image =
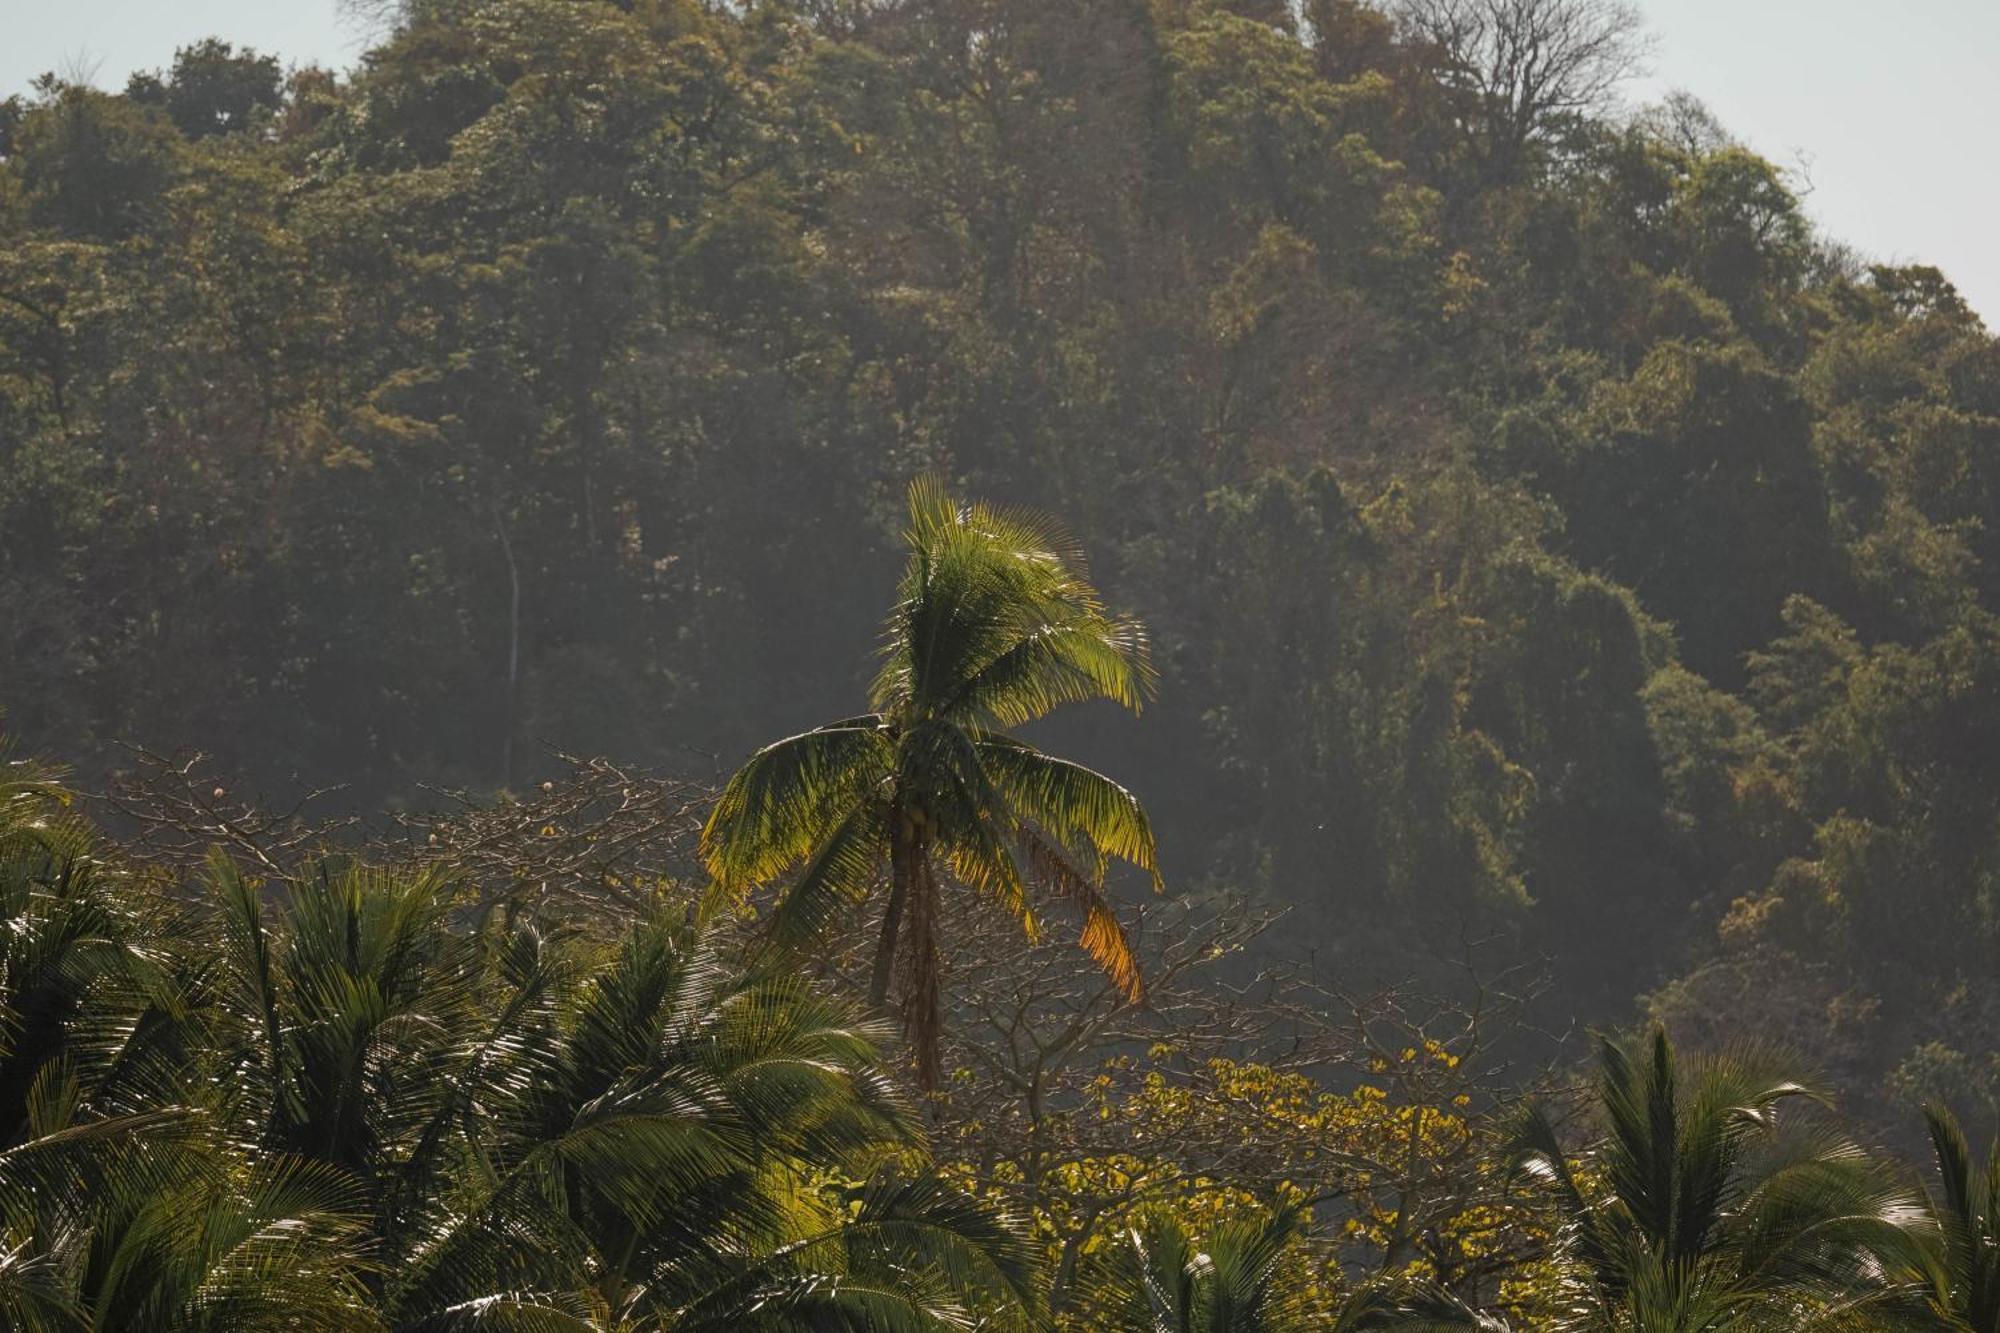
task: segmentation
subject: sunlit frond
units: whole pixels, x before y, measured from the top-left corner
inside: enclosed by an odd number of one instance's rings
[[[1141,627],[1109,616],[1087,580],[1079,544],[1056,524],[1026,511],[986,506],[956,507],[930,481],[921,481],[912,488],[911,556],[886,630],[883,667],[870,694],[877,708],[918,717],[958,715],[989,718],[999,725],[1018,725],[1064,702],[1105,696],[1136,709],[1151,689],[1152,677]]]
[[[726,1275],[690,1303],[675,1327],[770,1329],[777,1333],[803,1328],[871,1330],[1028,1329],[1038,1327],[1040,1298],[1034,1252],[1015,1226],[936,1177],[883,1175],[860,1192],[849,1218]]]
[[[871,716],[842,721],[776,742],[753,755],[730,780],[719,797],[703,830],[700,854],[711,875],[724,885],[739,889],[770,880],[807,857],[858,806],[873,799],[892,772],[893,748],[878,719]]]
[[[1053,622],[1029,628],[973,670],[939,708],[944,715],[1005,727],[1021,726],[1063,705],[1105,698],[1137,713],[1153,692],[1155,680],[1144,631],[1136,622],[1093,618],[1075,623]]]
[[[1639,1042],[1603,1042],[1596,1100],[1605,1135],[1582,1153],[1588,1169],[1574,1173],[1547,1117],[1531,1113],[1516,1142],[1519,1160],[1530,1176],[1544,1184],[1561,1217],[1560,1248],[1576,1297],[1575,1327],[1761,1329],[1852,1326],[1893,1294],[1881,1278],[1885,1256],[1899,1251],[1911,1213],[1910,1198],[1873,1160],[1824,1122],[1788,1109],[1811,1110],[1818,1098],[1781,1054],[1751,1045],[1681,1061],[1658,1029]]]
[[[1065,847],[1118,858],[1150,873],[1156,889],[1160,888],[1155,837],[1149,819],[1141,803],[1128,789],[1087,767],[1048,755],[1007,738],[986,736],[978,741],[979,763],[1019,816],[1033,823]]]
[[[767,919],[766,926],[771,943],[784,950],[802,950],[824,942],[837,923],[864,900],[879,876],[888,849],[882,812],[875,802],[861,802],[819,839],[797,876],[788,884]]]
[[[1915,1216],[1895,1233],[1898,1244],[1886,1248],[1885,1265],[1889,1278],[1901,1284],[1889,1305],[1897,1326],[1949,1329],[1957,1333],[1987,1333],[2000,1328],[2000,1146],[1990,1152],[1982,1170],[1956,1118],[1942,1105],[1925,1106],[1924,1117],[1933,1157],[1933,1170]]]
[[[1019,833],[1032,876],[1079,910],[1083,919],[1078,945],[1108,975],[1128,1002],[1138,1003],[1144,1000],[1145,985],[1136,953],[1099,879],[1094,879],[1076,868],[1063,849],[1031,829]]]

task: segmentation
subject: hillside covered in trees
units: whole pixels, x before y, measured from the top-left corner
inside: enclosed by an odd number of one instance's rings
[[[1252,971],[1281,959],[1344,985],[1547,962],[1536,1025],[1662,1023],[1689,1052],[1775,1038],[1832,1079],[1870,1132],[1918,1143],[1918,1105],[1940,1100],[1987,1133],[2000,1084],[2000,347],[1937,270],[1869,265],[1808,225],[1792,182],[1686,97],[1634,111],[1613,100],[1641,39],[1621,8],[1592,0],[1412,0],[1390,13],[1353,0],[631,0],[413,0],[344,76],[192,35],[172,65],[112,93],[51,78],[0,105],[0,695],[8,731],[97,791],[143,747],[212,751],[230,792],[343,785],[338,802],[422,821],[444,788],[504,804],[557,779],[559,750],[717,786],[757,744],[857,713],[896,580],[910,478],[1060,516],[1106,605],[1151,631],[1144,717],[1093,704],[1030,726],[1029,737],[1126,781],[1150,814],[1168,906],[1114,877],[1119,902],[1191,914],[1213,893],[1287,912],[1282,929],[1215,945]],[[530,1161],[561,1098],[592,1100],[589,1004],[551,1005],[501,1160]],[[507,1011],[540,947],[484,933],[446,948],[483,1006]],[[623,953],[601,938],[564,969],[664,967],[704,941],[637,926]],[[77,1106],[21,1065],[0,1109],[51,1134]],[[888,1144],[903,1112],[853,1119],[858,1075],[826,1094],[851,1148]],[[741,1315],[738,1269],[682,1273],[675,1299]],[[482,1254],[409,1300],[442,1311],[507,1265]],[[307,1151],[267,1089],[226,1114],[264,1124],[272,1151]],[[1171,1086],[1100,1108],[1128,1133],[1159,1132]],[[1386,1208],[1354,1217],[1399,1267],[1418,1243]],[[430,1255],[400,1196],[381,1195],[379,1233]],[[951,1206],[905,1177],[855,1207]],[[802,1129],[795,1169],[823,1181],[839,1155]],[[403,1153],[445,1109],[430,1091],[399,1121]],[[201,931],[242,931],[221,870]],[[239,1011],[222,1050],[256,1064],[257,1015]],[[1610,1080],[1669,1077],[1640,1047]],[[409,1180],[459,1202],[494,1182]],[[300,897],[297,952],[326,925]],[[813,1286],[788,1257],[757,1279]],[[1468,1241],[1486,1290],[1501,1260]],[[1133,1258],[1192,1242],[1162,1230]]]

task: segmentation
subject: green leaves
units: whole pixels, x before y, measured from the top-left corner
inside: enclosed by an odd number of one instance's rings
[[[1449,1295],[1417,1282],[1381,1277],[1357,1283],[1340,1302],[1329,1321],[1309,1310],[1298,1284],[1286,1282],[1286,1265],[1304,1259],[1305,1215],[1293,1208],[1280,1208],[1265,1215],[1245,1211],[1222,1222],[1200,1239],[1169,1212],[1144,1213],[1107,1252],[1096,1256],[1085,1279],[1080,1305],[1091,1329],[1109,1333],[1298,1333],[1323,1328],[1329,1333],[1441,1333],[1445,1330],[1504,1332],[1504,1324],[1484,1318]]]
[[[870,715],[831,724],[769,745],[751,757],[724,788],[704,827],[701,854],[709,870],[720,884],[739,890],[765,882],[806,858],[860,807],[884,802],[894,769],[894,740],[885,718]]]
[[[892,977],[917,1051],[920,1082],[935,1081],[939,1017],[937,869],[1004,906],[1033,938],[1038,929],[1033,890],[1064,900],[1082,917],[1080,944],[1134,1002],[1144,992],[1135,957],[1104,888],[1111,860],[1124,859],[1160,881],[1151,823],[1133,793],[1090,769],[1047,756],[1003,733],[1069,702],[1107,698],[1136,712],[1154,685],[1143,629],[1108,614],[1086,579],[1076,541],[1049,520],[1026,511],[955,501],[934,478],[918,478],[909,489],[908,559],[870,699],[878,711],[780,741],[755,753],[728,782],[703,830],[702,856],[719,889],[735,895],[798,868],[767,919],[768,939],[783,952],[799,956],[853,919],[887,867],[890,892],[877,947],[875,1000],[885,1000]]]
[[[1034,720],[1064,703],[1106,697],[1136,712],[1153,689],[1154,678],[1142,627],[1110,616],[1088,581],[1076,540],[1040,515],[982,504],[957,505],[932,478],[919,478],[910,489],[909,560],[885,634],[883,664],[870,695],[876,708],[913,722],[936,717],[964,725],[1012,727]]]
[[[374,868],[338,857],[262,883],[214,855],[201,911],[153,904],[149,881],[108,864],[83,826],[49,820],[60,793],[24,770],[0,797],[0,887],[13,927],[0,935],[0,998],[15,1021],[0,1057],[0,1084],[18,1087],[19,1124],[0,1139],[0,1322],[33,1333],[145,1328],[171,1333],[255,1333],[260,1330],[741,1328],[1026,1329],[1039,1298],[1032,1252],[1008,1221],[926,1171],[911,1107],[880,1059],[881,1030],[795,974],[747,964],[712,930],[671,909],[604,941],[519,915],[455,917],[456,884],[435,868]]]
[[[1943,1106],[1926,1106],[1924,1116],[1935,1164],[1927,1180],[1920,1221],[1901,1232],[1904,1244],[1890,1254],[1888,1276],[1904,1284],[1893,1307],[1908,1327],[1954,1333],[1993,1333],[2000,1328],[2000,1148],[1989,1149],[1983,1168],[1974,1156],[1954,1115]]]
[[[1038,1328],[1041,1299],[1035,1254],[1016,1226],[934,1174],[880,1175],[845,1201],[845,1218],[835,1227],[804,1238],[758,1262],[691,1302],[676,1326],[699,1330],[741,1327],[757,1329],[836,1328],[895,1333],[982,1327],[1022,1331]]]
[[[1749,1046],[1680,1064],[1662,1029],[1639,1042],[1603,1042],[1595,1102],[1605,1131],[1574,1170],[1544,1112],[1531,1112],[1516,1138],[1519,1163],[1543,1186],[1560,1221],[1560,1256],[1567,1267],[1578,1330],[1786,1330],[1888,1294],[1875,1277],[1881,1255],[1899,1248],[1908,1199],[1877,1165],[1845,1138],[1809,1118],[1794,1122],[1785,1109],[1816,1096],[1770,1051]]]

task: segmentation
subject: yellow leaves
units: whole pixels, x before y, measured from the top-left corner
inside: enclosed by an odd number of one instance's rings
[[[1333,1253],[1368,1264],[1417,1229],[1436,1236],[1442,1251],[1474,1261],[1518,1247],[1521,1223],[1504,1201],[1493,1207],[1482,1200],[1499,1186],[1484,1134],[1467,1117],[1471,1099],[1450,1074],[1460,1060],[1442,1043],[1419,1039],[1377,1053],[1378,1078],[1336,1090],[1310,1075],[1249,1061],[1212,1059],[1187,1069],[1174,1061],[1186,1054],[1167,1043],[1110,1058],[1087,1084],[1072,1120],[1054,1122],[1052,1144],[1066,1140],[1076,1155],[1065,1158],[1061,1146],[1040,1163],[1032,1205],[1034,1234],[1050,1253],[1092,1253],[1111,1243],[1134,1208],[1166,1208],[1198,1239],[1222,1221],[1283,1203],[1320,1210],[1319,1234],[1334,1242]],[[1286,1277],[1330,1311],[1345,1287],[1337,1262],[1321,1268],[1316,1260]],[[1247,1163],[1260,1184],[1255,1195],[1202,1171],[1207,1162]],[[1395,1271],[1415,1273],[1419,1261],[1400,1249]],[[1088,1144],[1117,1144],[1119,1151],[1093,1152]],[[1446,1197],[1436,1187],[1452,1181]]]
[[[1447,1106],[1400,1101],[1384,1086],[1364,1082],[1343,1093],[1331,1092],[1309,1077],[1259,1064],[1214,1059],[1206,1064],[1192,1082],[1170,1081],[1158,1071],[1147,1072],[1137,1091],[1119,1098],[1109,1075],[1097,1077],[1087,1090],[1092,1116],[1100,1122],[1118,1121],[1130,1126],[1135,1142],[1265,1143],[1297,1163],[1302,1174],[1322,1170],[1328,1161],[1402,1163],[1413,1147],[1422,1156],[1448,1156],[1463,1152],[1472,1141],[1473,1129],[1462,1113],[1471,1101],[1463,1094]],[[1448,1051],[1407,1048],[1407,1063],[1437,1068],[1457,1064]],[[1381,1072],[1391,1072],[1396,1060],[1378,1056]]]

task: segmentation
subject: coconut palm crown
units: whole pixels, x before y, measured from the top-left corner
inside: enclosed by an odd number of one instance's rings
[[[1197,1238],[1181,1219],[1164,1210],[1145,1213],[1115,1242],[1091,1257],[1082,1290],[1083,1325],[1096,1333],[1360,1333],[1506,1333],[1505,1323],[1484,1317],[1435,1286],[1400,1275],[1381,1276],[1351,1286],[1331,1310],[1316,1310],[1305,1288],[1284,1281],[1285,1260],[1306,1240],[1305,1214],[1287,1206],[1262,1217],[1246,1212],[1215,1226],[1205,1238]]]
[[[1989,1148],[1983,1167],[1975,1157],[1956,1117],[1941,1104],[1925,1107],[1925,1119],[1935,1161],[1935,1183],[1924,1190],[1920,1223],[1904,1229],[1905,1245],[1890,1268],[1905,1284],[1909,1308],[1897,1327],[1956,1333],[2000,1333],[2000,1143]]]
[[[1536,1109],[1523,1120],[1517,1147],[1520,1166],[1547,1190],[1559,1222],[1557,1255],[1570,1277],[1573,1302],[1558,1327],[1566,1333],[1758,1333],[1861,1326],[1888,1293],[1877,1280],[1882,1252],[1898,1248],[1900,1228],[1910,1215],[1909,1197],[1856,1145],[1807,1113],[1822,1094],[1794,1074],[1784,1054],[1751,1045],[1679,1060],[1663,1029],[1640,1039],[1603,1042],[1594,1100],[1604,1135],[1573,1166],[1546,1114]]]
[[[1089,582],[1077,544],[1046,518],[1014,509],[956,502],[937,482],[919,479],[909,491],[908,560],[870,696],[871,711],[776,742],[755,753],[726,785],[703,831],[702,857],[720,888],[741,892],[796,870],[767,922],[773,944],[798,950],[819,942],[885,882],[888,890],[873,956],[871,991],[878,1004],[895,997],[917,1053],[920,1082],[933,1087],[939,1076],[941,885],[948,880],[1005,905],[1032,939],[1038,932],[1037,896],[1065,899],[1081,912],[1081,945],[1133,1001],[1143,994],[1137,961],[1104,890],[1109,863],[1120,858],[1158,878],[1153,831],[1140,802],[1124,787],[1091,769],[1041,752],[1008,733],[1066,703],[1107,698],[1137,713],[1155,680],[1141,625],[1110,614]]]

